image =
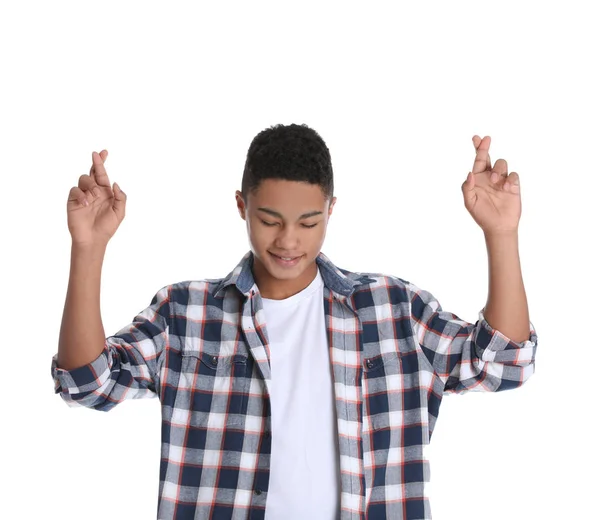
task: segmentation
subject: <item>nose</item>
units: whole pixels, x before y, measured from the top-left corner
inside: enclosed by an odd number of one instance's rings
[[[285,251],[294,251],[298,250],[298,245],[299,243],[297,235],[297,231],[294,230],[292,226],[287,226],[283,225],[280,229],[275,240],[275,246],[279,249]]]

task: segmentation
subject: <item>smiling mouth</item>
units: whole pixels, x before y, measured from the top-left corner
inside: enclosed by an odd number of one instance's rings
[[[295,260],[299,258],[304,255],[302,255],[293,257],[285,257],[278,255],[275,254],[269,251],[269,253],[277,258],[287,261],[290,261]]]

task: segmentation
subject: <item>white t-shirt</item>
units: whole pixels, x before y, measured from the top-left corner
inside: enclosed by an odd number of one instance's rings
[[[272,446],[269,485],[265,520],[304,520],[309,519],[334,520],[339,517],[341,489],[337,427],[331,366],[329,356],[324,313],[323,282],[319,269],[313,282],[299,293],[282,300],[263,299],[267,332],[269,337],[272,379],[267,382],[271,398],[272,426]]]

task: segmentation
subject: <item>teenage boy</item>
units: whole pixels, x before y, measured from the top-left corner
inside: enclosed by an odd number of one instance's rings
[[[443,394],[473,391],[500,391],[519,387],[533,374],[537,336],[529,317],[519,258],[517,229],[521,212],[519,177],[499,158],[492,169],[489,153],[490,138],[474,136],[475,162],[462,187],[465,207],[483,231],[489,259],[489,295],[474,325],[445,310],[430,293],[401,278],[377,273],[351,272],[336,266],[321,250],[335,202],[330,152],[318,133],[306,125],[274,125],[258,134],[249,147],[240,191],[236,192],[237,209],[246,224],[251,249],[225,278],[179,282],[159,289],[145,309],[115,335],[105,338],[100,311],[100,274],[106,246],[125,216],[126,195],[115,182],[111,187],[104,165],[108,152],[94,153],[92,169],[71,189],[67,203],[68,225],[72,237],[71,270],[57,354],[51,359],[55,389],[68,405],[107,411],[126,399],[159,397],[162,414],[162,432],[158,519],[240,519],[297,520],[430,519],[431,511],[425,487],[431,476],[424,450],[432,435]]]

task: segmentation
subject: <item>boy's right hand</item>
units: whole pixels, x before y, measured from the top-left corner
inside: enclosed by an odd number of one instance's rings
[[[93,163],[89,175],[82,175],[79,179],[78,187],[71,187],[67,204],[68,227],[74,244],[90,246],[105,246],[116,231],[125,216],[126,196],[115,181],[111,187],[104,165],[108,153],[105,149],[99,154],[92,151],[92,159]]]

